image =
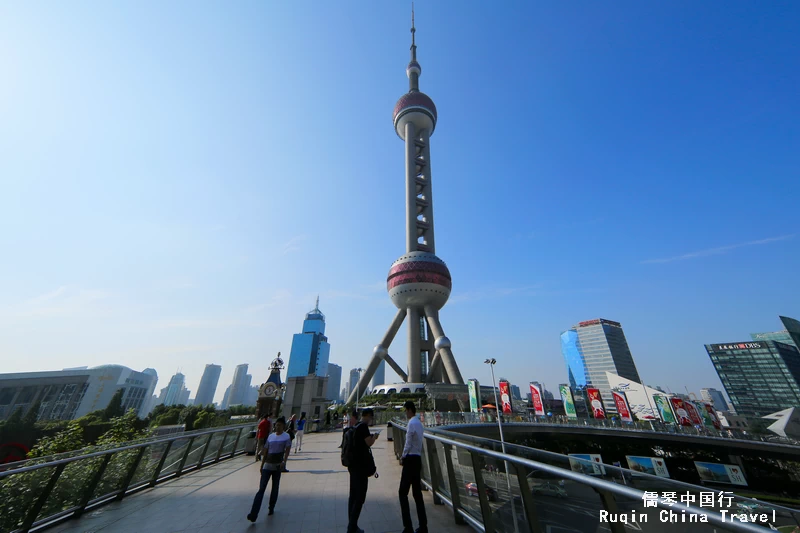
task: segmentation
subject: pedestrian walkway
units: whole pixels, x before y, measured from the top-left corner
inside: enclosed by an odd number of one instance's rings
[[[279,499],[273,516],[267,516],[268,486],[261,512],[255,524],[246,519],[260,479],[259,469],[253,456],[240,456],[200,470],[89,512],[80,519],[68,521],[50,530],[59,533],[166,533],[186,531],[201,533],[253,533],[262,531],[280,533],[346,533],[349,477],[340,460],[341,430],[330,433],[312,433],[304,436],[303,451],[290,456],[287,468],[291,471],[282,475]],[[380,477],[370,479],[368,496],[359,524],[367,533],[401,533],[402,526],[397,492],[401,470],[394,455],[392,443],[386,441],[385,427],[372,449]],[[439,533],[457,532],[470,533],[471,527],[454,525],[452,510],[444,505],[434,506],[430,492],[424,492],[430,532]],[[412,515],[416,521],[413,499],[409,495]]]

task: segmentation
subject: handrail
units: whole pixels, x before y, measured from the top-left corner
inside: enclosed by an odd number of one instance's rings
[[[177,436],[143,442],[125,446],[107,449],[57,460],[44,462],[39,464],[27,466],[0,471],[0,479],[16,474],[33,471],[43,468],[47,468],[73,462],[115,453],[121,452],[183,439],[190,439],[194,437],[250,426],[253,424],[244,424],[242,425],[221,428],[217,428],[187,435],[182,434]],[[39,460],[44,458],[32,458],[20,461],[11,464],[17,464],[21,462],[27,462]]]
[[[603,467],[610,470],[628,472],[642,478],[647,478],[653,481],[700,492],[706,492],[708,488],[671,478],[665,478],[644,472],[635,472],[627,468],[607,464],[603,464]],[[473,442],[484,440],[500,445],[500,441],[487,437],[479,437],[472,435],[464,434],[437,427],[433,428],[427,427],[425,433],[432,433],[449,435],[454,439],[461,439]],[[555,460],[569,461],[569,456],[547,450],[533,448],[507,442],[506,447],[520,450],[529,453],[533,453],[548,456]],[[736,499],[757,503],[794,514],[800,513],[800,509],[786,507],[769,501],[752,498],[735,494]],[[456,427],[460,425],[454,425],[446,427]]]
[[[639,500],[643,499],[644,492],[639,490],[543,463],[520,457],[482,448],[426,432],[424,438],[477,454],[524,467],[540,470],[594,489],[599,492],[605,492],[618,496]],[[692,515],[706,516],[708,521],[728,530],[755,533],[764,533],[768,529],[738,520],[731,517],[727,520],[720,514],[712,510],[692,506],[678,502],[672,502],[668,503],[659,498],[653,500],[656,506],[665,510],[680,510]],[[404,423],[393,420],[392,425],[402,430],[407,429]],[[439,497],[439,491],[435,488],[431,488]]]

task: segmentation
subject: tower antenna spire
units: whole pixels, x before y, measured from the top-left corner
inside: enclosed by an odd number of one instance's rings
[[[316,299],[315,310],[318,311],[319,311],[319,294]]]
[[[421,67],[417,61],[416,54],[415,33],[416,32],[415,25],[414,5],[412,1],[412,21],[411,30],[412,41],[410,49],[411,53],[411,57],[406,71],[409,78],[409,86],[410,92],[419,92],[418,79],[421,72]]]

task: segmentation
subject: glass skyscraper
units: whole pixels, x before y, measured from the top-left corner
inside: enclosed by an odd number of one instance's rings
[[[221,372],[221,366],[214,364],[206,364],[196,395],[194,405],[201,406],[212,404],[218,384]]]
[[[782,331],[775,332],[755,333],[751,333],[751,339],[755,341],[765,341],[769,340],[791,345],[800,350],[800,322],[791,318],[780,316],[780,319],[786,329]]]
[[[779,342],[766,340],[757,342],[743,342],[705,345],[706,349],[737,414],[749,416],[764,416],[788,408],[800,405],[800,352],[795,346]]]
[[[581,389],[588,386],[599,389],[608,411],[615,411],[606,371],[641,384],[641,381],[620,323],[604,319],[595,319],[582,322],[561,334],[562,353],[567,367],[570,387],[574,389]]]
[[[318,308],[319,300],[318,297],[315,308],[307,314],[303,324],[302,332],[293,336],[292,347],[290,353],[287,372],[287,379],[293,377],[304,377],[310,375],[323,377],[328,375],[328,365],[330,350],[330,346],[325,335],[325,317]]]
[[[327,367],[328,369],[328,378],[327,395],[328,399],[335,401],[339,401],[342,373],[342,367],[333,363],[329,363]]]

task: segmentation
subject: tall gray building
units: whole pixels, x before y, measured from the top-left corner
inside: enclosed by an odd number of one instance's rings
[[[194,405],[199,406],[205,406],[213,403],[221,372],[221,366],[214,364],[207,364],[199,384],[195,399]]]
[[[18,409],[22,409],[24,415],[36,402],[41,402],[38,416],[38,420],[67,420],[79,418],[91,412],[106,408],[117,390],[123,389],[122,405],[125,410],[134,409],[139,417],[145,417],[158,379],[157,373],[152,368],[139,372],[120,365],[103,365],[93,368],[83,367],[55,371],[12,373],[0,374],[0,420],[5,420]]]
[[[228,400],[227,407],[246,403],[247,399],[247,392],[250,386],[251,377],[247,373],[249,366],[248,364],[239,364],[235,369]]]
[[[630,380],[642,384],[620,323],[600,318],[582,322],[561,334],[562,353],[567,367],[570,387],[577,388],[593,387],[599,389],[607,410],[616,412],[606,372],[610,372]]]
[[[730,410],[722,392],[714,388],[703,388],[700,390],[701,396],[705,402],[711,403],[717,411],[728,411]]]
[[[342,373],[342,367],[333,363],[328,363],[327,372],[328,370],[328,375],[327,394],[331,400],[338,402],[340,398],[337,396],[340,392]]]

